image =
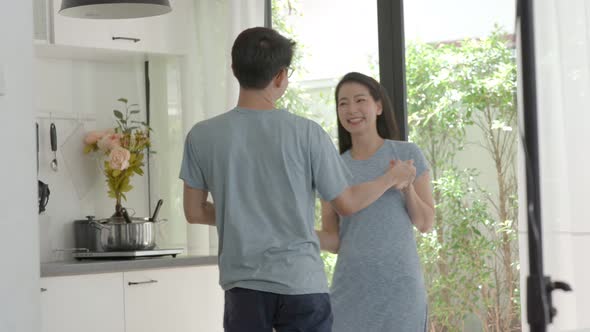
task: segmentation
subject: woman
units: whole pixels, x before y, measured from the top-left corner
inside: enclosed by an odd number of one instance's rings
[[[322,248],[338,254],[331,291],[335,332],[390,332],[394,331],[407,332],[427,331],[427,299],[413,231],[414,226],[421,232],[427,232],[432,228],[434,216],[434,206],[428,168],[423,154],[415,144],[400,141],[390,100],[379,83],[366,75],[352,72],[344,76],[336,87],[339,145],[341,155],[353,174],[355,183],[371,180],[383,173],[393,160],[393,166],[396,171],[396,184],[374,203],[365,209],[346,217],[338,216],[329,203],[322,202],[322,230],[318,232]]]

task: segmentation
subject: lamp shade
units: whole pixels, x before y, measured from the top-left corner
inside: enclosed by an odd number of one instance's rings
[[[123,19],[147,17],[165,14],[172,10],[170,5],[169,0],[82,0],[63,0],[59,13],[65,16],[78,18],[101,19]]]

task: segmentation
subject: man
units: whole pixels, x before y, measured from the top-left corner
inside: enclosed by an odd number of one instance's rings
[[[241,85],[237,107],[226,113],[196,124],[187,136],[180,176],[184,181],[184,209],[188,223],[216,225],[219,237],[220,284],[225,291],[224,327],[226,331],[262,332],[267,331],[331,331],[332,317],[326,277],[314,225],[315,190],[342,215],[350,215],[368,206],[395,184],[395,172],[405,171],[396,165],[384,171],[384,175],[372,181],[349,187],[350,174],[337,152],[327,133],[316,123],[276,108],[275,103],[284,93],[288,85],[288,79],[295,43],[269,28],[252,28],[244,31],[237,37],[232,48],[232,70]],[[212,194],[214,204],[207,202],[208,191]]]

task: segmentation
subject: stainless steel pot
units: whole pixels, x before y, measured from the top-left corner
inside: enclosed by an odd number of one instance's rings
[[[102,252],[105,251],[121,251],[144,250],[154,249],[156,246],[155,238],[157,225],[164,222],[164,220],[153,221],[149,218],[131,218],[131,223],[127,223],[123,218],[114,217],[96,221],[90,216],[85,220],[78,220],[74,222],[74,229],[75,233],[76,247],[81,248],[86,248],[92,251]]]
[[[131,223],[115,221],[110,221],[106,223],[95,223],[94,225],[99,227],[101,233],[107,233],[106,240],[101,244],[106,251],[119,251],[142,250],[147,250],[155,248],[155,223],[147,221],[133,221],[133,219]]]

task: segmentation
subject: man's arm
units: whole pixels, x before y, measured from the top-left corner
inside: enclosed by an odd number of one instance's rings
[[[413,179],[416,171],[414,167],[411,163],[395,161],[395,165],[392,160],[391,165],[383,175],[374,180],[358,184],[347,188],[338,196],[330,202],[337,213],[343,216],[349,216],[369,206],[384,194],[390,187],[403,187],[409,184],[409,179]]]
[[[207,201],[208,191],[192,188],[185,183],[184,185],[183,198],[183,204],[185,217],[188,223],[195,224],[215,225],[215,209],[213,204]]]
[[[349,216],[369,206],[385,193],[390,188],[393,186],[393,178],[389,170],[385,174],[372,181],[365,182],[360,184],[348,187],[338,196],[330,202],[332,206],[340,216]]]

